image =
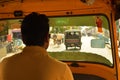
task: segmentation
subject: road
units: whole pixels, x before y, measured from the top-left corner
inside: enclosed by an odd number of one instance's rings
[[[84,36],[83,35],[81,39],[82,43],[81,50],[77,50],[77,51],[82,52],[90,52],[88,53],[92,52],[91,53],[100,55],[106,58],[112,62],[110,63],[113,63],[112,56],[112,52],[110,48],[108,46],[107,48],[107,44],[105,48],[91,48],[91,44],[89,43],[91,43],[91,39],[95,39],[92,37]],[[64,43],[63,43],[59,45],[56,44],[56,45],[53,44],[53,40],[51,38],[50,40],[50,44],[47,50],[47,51],[52,52],[56,52],[67,51],[65,47]],[[9,54],[6,53],[6,49],[5,48],[1,48],[0,51],[1,54],[0,55],[0,57],[4,56],[5,54],[9,55],[12,55],[8,53]]]
[[[98,53],[96,54],[103,56],[109,60],[112,62],[110,63],[113,63],[112,58],[112,54],[110,53],[112,53],[110,48],[108,46],[107,48],[107,44],[105,48],[91,48],[91,44],[89,43],[91,43],[91,39],[95,39],[93,37],[89,37],[83,36],[81,39],[82,43],[81,50],[78,51],[83,52],[91,52],[94,54]],[[57,52],[66,51],[64,43],[63,43],[59,45],[54,45],[52,39],[50,40],[50,44],[47,50],[48,51],[53,52]],[[93,53],[93,52],[94,52],[95,53]]]

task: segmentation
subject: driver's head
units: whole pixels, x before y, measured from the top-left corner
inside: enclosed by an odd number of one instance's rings
[[[23,20],[22,23],[21,28],[22,38],[25,45],[26,43],[26,46],[43,46],[50,41],[48,41],[49,39],[49,21],[46,15],[37,13],[36,12],[32,12],[32,13],[27,15]]]

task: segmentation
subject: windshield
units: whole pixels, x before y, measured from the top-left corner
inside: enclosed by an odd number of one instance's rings
[[[69,16],[59,17],[49,17],[50,22],[50,34],[51,34],[49,46],[47,50],[50,55],[51,56],[59,60],[64,61],[75,61],[82,62],[95,63],[99,64],[98,63],[112,67],[113,66],[113,62],[111,44],[110,33],[109,26],[109,22],[106,16],[100,15],[83,15],[81,16]],[[10,55],[16,53],[21,52],[22,50],[25,46],[22,41],[21,38],[21,34],[20,27],[22,20],[23,19],[8,19],[4,20],[0,20],[0,58],[1,58],[6,55]]]

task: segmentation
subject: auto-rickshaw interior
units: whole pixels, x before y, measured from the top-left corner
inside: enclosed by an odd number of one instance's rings
[[[117,77],[119,77],[117,72],[118,68],[117,54],[117,48],[116,50],[114,49],[119,47],[118,43],[116,46],[116,39],[117,31],[115,34],[115,29],[114,20],[114,16],[116,20],[120,18],[119,14],[120,12],[119,8],[120,2],[119,0],[80,0],[70,1],[66,7],[60,7],[61,4],[66,5],[67,0],[65,0],[65,3],[57,3],[56,0],[44,0],[38,1],[42,3],[37,3],[31,0],[30,1],[36,4],[32,4],[27,0],[1,0],[0,3],[0,14],[0,59],[1,59],[5,56],[10,56],[14,54],[20,53],[26,45],[22,42],[21,31],[20,29],[21,23],[25,15],[31,12],[33,11],[31,10],[38,12],[42,14],[43,13],[47,14],[47,15],[49,19],[50,29],[49,33],[50,33],[50,40],[49,46],[47,50],[50,56],[54,57],[55,58],[68,64],[70,68],[73,73],[75,80],[89,80],[101,80],[118,80]],[[52,1],[58,4],[47,4],[49,3],[53,3],[49,1]],[[32,6],[29,10],[28,8],[32,5],[36,6],[33,8]],[[116,9],[115,11],[115,15],[113,14],[113,10],[111,9]],[[93,2],[88,4],[88,3],[85,1],[90,1]],[[8,5],[9,1],[10,3],[15,2],[12,4]],[[99,4],[99,2],[104,2],[103,4]],[[42,8],[37,7],[40,5]],[[20,3],[17,6],[16,3]],[[29,5],[25,5],[25,3],[27,4]],[[5,11],[1,12],[3,10]],[[60,6],[55,6],[58,5]],[[18,8],[20,9],[15,9]]]

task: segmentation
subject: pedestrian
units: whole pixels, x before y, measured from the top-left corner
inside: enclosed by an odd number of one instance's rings
[[[102,20],[98,15],[96,18],[96,23],[98,30],[99,33],[102,33],[103,32],[102,27]]]
[[[21,53],[15,54],[11,56],[3,58],[0,63],[0,80],[73,80],[73,77],[70,69],[67,64],[57,60],[48,55],[46,48],[47,49],[49,45],[49,37],[50,39],[49,30],[49,21],[46,15],[37,13],[38,12],[33,12],[29,14],[23,19],[21,26],[21,29],[22,39],[24,43],[26,46],[22,51]]]

